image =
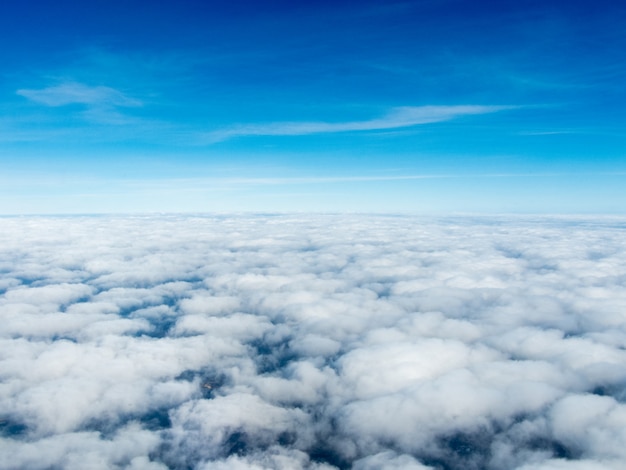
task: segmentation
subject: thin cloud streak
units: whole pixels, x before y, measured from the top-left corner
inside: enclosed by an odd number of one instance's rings
[[[17,94],[37,103],[52,107],[63,106],[73,104],[82,104],[90,106],[110,106],[133,107],[142,106],[141,101],[129,97],[120,91],[110,87],[102,86],[91,86],[76,82],[67,82],[62,84],[41,89],[21,89],[17,90]]]
[[[346,176],[298,177],[222,177],[200,178],[187,178],[155,180],[130,180],[116,181],[121,184],[155,186],[169,186],[174,187],[179,185],[188,189],[201,186],[214,185],[234,186],[241,185],[278,186],[282,185],[323,184],[398,181],[437,179],[479,179],[484,178],[488,179],[495,178],[542,178],[574,176],[581,176],[576,173],[495,173],[473,174],[428,174],[398,175]],[[625,176],[625,172],[601,172],[603,173],[584,174],[588,176]]]
[[[572,177],[581,176],[581,173],[494,173],[472,174],[422,174],[400,175],[342,176],[284,177],[214,177],[151,179],[111,179],[92,177],[82,177],[84,185],[104,184],[131,187],[192,190],[201,188],[205,190],[207,186],[280,186],[285,185],[355,183],[441,179],[535,178]],[[47,174],[38,176],[13,175],[6,178],[0,178],[0,182],[4,186],[15,185],[22,186],[28,183],[37,185],[58,186],[66,187],[70,183],[66,177]],[[595,173],[585,173],[585,176],[626,176],[626,172],[597,172]]]
[[[312,134],[393,129],[446,121],[460,117],[470,115],[488,114],[500,111],[519,108],[519,106],[489,105],[457,105],[455,106],[421,106],[415,107],[409,106],[393,108],[388,114],[380,118],[363,121],[335,122],[278,122],[263,124],[253,124],[239,125],[208,133],[207,137],[210,142],[218,142],[237,137],[248,136],[279,136],[308,135]]]

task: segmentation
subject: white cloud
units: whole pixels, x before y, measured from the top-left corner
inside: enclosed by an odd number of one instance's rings
[[[150,462],[146,455],[155,450],[159,443],[159,438],[157,434],[143,429],[137,424],[131,424],[118,429],[112,437],[106,438],[96,432],[80,432],[57,435],[31,442],[0,438],[0,466],[5,469],[41,469],[54,467],[75,470],[83,469],[106,470],[113,468],[133,468],[151,470],[165,470],[167,466],[154,462]]]
[[[140,107],[144,104],[139,100],[131,97],[116,89],[105,86],[92,86],[76,82],[65,82],[60,84],[41,89],[20,89],[15,93],[41,105],[57,108],[70,105],[82,105],[77,114],[80,118],[93,123],[118,126],[132,124],[135,129],[142,123],[141,119],[136,118],[122,112],[122,108]],[[38,135],[40,139],[42,134],[26,134],[21,137],[18,136],[17,140],[30,140]],[[54,134],[48,134],[48,137],[60,137]],[[60,132],[56,129],[55,133]]]
[[[92,217],[0,218],[0,468],[116,468],[367,469],[371,468],[458,469],[618,469],[626,456],[625,327],[626,221],[608,218],[429,218],[344,215]]]
[[[91,86],[76,82],[66,82],[58,85],[40,89],[21,89],[17,91],[17,94],[25,97],[34,102],[48,106],[55,107],[73,104],[81,104],[93,107],[97,106],[128,107],[132,107],[141,106],[141,102],[135,99],[129,97],[120,91],[106,86]]]
[[[433,467],[424,466],[409,455],[398,455],[391,451],[387,451],[358,460],[353,466],[353,470],[395,470],[429,470]]]
[[[382,117],[363,121],[337,122],[276,122],[264,124],[247,124],[234,126],[206,134],[209,141],[217,142],[240,136],[266,136],[277,135],[281,136],[360,131],[384,130],[402,128],[431,123],[446,121],[464,116],[492,113],[517,108],[516,106],[488,105],[450,105],[446,106],[409,106],[393,108],[389,113]]]

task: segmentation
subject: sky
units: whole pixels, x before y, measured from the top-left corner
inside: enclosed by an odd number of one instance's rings
[[[432,0],[399,2],[341,1],[330,2],[70,1],[3,2],[0,8],[0,147],[0,214],[267,211],[623,213],[626,205],[626,139],[624,131],[626,7],[615,1],[488,1]]]

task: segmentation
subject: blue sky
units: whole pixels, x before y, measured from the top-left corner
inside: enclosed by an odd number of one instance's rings
[[[400,2],[126,2],[108,1],[4,2],[0,7],[0,174],[0,214],[39,213],[257,211],[494,212],[623,213],[626,205],[625,89],[626,7],[607,1],[491,1],[428,0]]]

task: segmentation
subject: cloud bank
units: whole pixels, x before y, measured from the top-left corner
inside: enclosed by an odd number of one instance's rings
[[[0,218],[0,467],[8,469],[80,468],[179,469],[543,469],[620,469],[626,457],[626,250],[626,220],[603,218],[447,218],[268,215],[264,216],[30,217]]]
[[[423,106],[413,107],[409,106],[393,108],[388,114],[380,118],[363,121],[341,122],[279,122],[264,124],[250,124],[235,126],[212,132],[208,134],[208,140],[216,142],[242,136],[281,136],[358,131],[384,130],[409,127],[417,125],[446,121],[460,117],[470,115],[484,114],[516,108],[515,106],[453,105],[451,106]]]

